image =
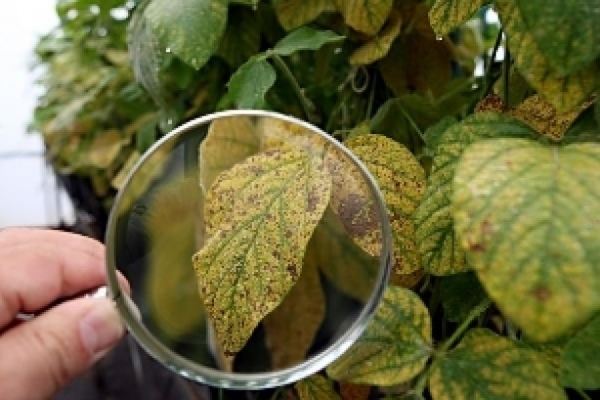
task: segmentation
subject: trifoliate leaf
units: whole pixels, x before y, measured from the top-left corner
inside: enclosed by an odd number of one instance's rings
[[[228,84],[229,92],[235,105],[241,109],[260,109],[264,107],[265,103],[265,95],[274,84],[276,80],[276,73],[274,69],[268,62],[263,59],[257,58],[252,58],[243,65],[232,75]]]
[[[471,272],[464,273],[441,277],[439,283],[441,300],[444,311],[444,316],[450,321],[456,323],[460,323],[468,316],[470,312],[486,298],[486,294],[475,274]]]
[[[289,56],[299,51],[308,50],[317,50],[328,43],[338,42],[344,40],[344,36],[341,36],[332,31],[327,31],[317,30],[306,26],[304,26],[291,32],[277,43],[273,49],[273,52],[282,56]]]
[[[358,31],[372,36],[379,32],[392,11],[393,0],[333,0],[338,9],[342,14],[347,25]]]
[[[415,293],[409,290],[392,286],[388,286],[374,318],[363,334],[353,346],[341,357],[327,368],[327,373],[332,379],[370,385],[389,386],[409,381],[423,370],[432,350],[431,321],[426,307]]]
[[[333,0],[275,0],[274,3],[275,12],[280,23],[287,30],[291,30],[307,24],[311,22],[315,19],[322,13],[335,11],[335,5]]]
[[[549,102],[561,113],[570,111],[585,101],[595,88],[598,73],[595,65],[590,65],[570,75],[563,76],[554,71],[551,62],[547,60],[540,51],[537,43],[525,24],[519,9],[516,5],[514,0],[495,0],[495,5],[508,38],[508,44],[518,70],[529,83],[545,100]],[[559,28],[560,34],[564,33]],[[543,40],[550,40],[548,37]]]
[[[484,329],[473,329],[467,333],[458,346],[447,354],[440,357],[433,365],[429,385],[433,400],[470,400],[475,399],[498,400],[514,399],[531,400],[566,400],[566,395],[558,383],[553,370],[545,362],[541,355],[534,351]]]
[[[551,60],[551,67],[563,76],[573,73],[588,65],[600,56],[600,30],[597,25],[600,20],[600,0],[562,0],[549,2],[541,0],[514,0],[520,12],[525,27],[535,40],[536,45],[547,60]]]
[[[337,392],[335,392],[332,382],[323,376],[319,375],[313,375],[296,383],[295,388],[299,398],[299,400],[342,400]]]
[[[562,147],[546,145],[523,139],[496,139],[475,143],[465,151],[456,169],[453,202],[455,228],[461,243],[487,292],[503,313],[522,329],[525,335],[535,341],[548,341],[561,336],[585,321],[600,310],[600,233],[594,216],[600,214],[600,145],[595,143],[577,143]]]
[[[400,14],[396,12],[392,12],[388,21],[380,33],[370,41],[360,47],[353,52],[349,59],[350,65],[368,65],[386,56],[395,40],[401,32],[402,24],[402,20]]]
[[[216,335],[226,354],[234,354],[242,348],[259,322],[269,313],[278,306],[301,275],[304,253],[314,229],[320,220],[329,200],[331,188],[331,177],[324,166],[300,151],[273,152],[253,156],[222,173],[211,187],[206,197],[205,215],[206,225],[215,227],[214,234],[194,257],[194,264],[199,280],[201,296],[214,325]],[[221,222],[216,225],[210,222],[214,217]]]
[[[600,388],[600,343],[597,341],[600,336],[600,317],[596,317],[572,338],[568,341],[564,350],[560,364],[560,380],[563,385],[567,387],[591,390],[595,390]]]
[[[237,163],[258,152],[259,148],[259,137],[255,127],[250,118],[243,116],[220,118],[212,122],[207,134],[200,146],[199,153],[200,185],[205,193],[207,192],[217,177],[220,173],[227,170]]]
[[[393,273],[401,275],[413,273],[421,267],[415,239],[415,228],[413,222],[413,215],[422,198],[425,191],[425,172],[412,153],[400,144],[384,136],[371,134],[360,136],[346,141],[345,145],[362,161],[376,180],[385,200],[392,230],[394,250],[394,266]],[[333,192],[332,205],[345,222],[356,221],[356,217],[360,215],[368,215],[368,210],[354,210],[355,216],[350,215],[346,212],[341,212],[342,208],[347,211],[350,200],[355,193],[344,191],[344,184],[339,184],[340,191]],[[352,235],[361,247],[368,249],[368,245],[360,235]]]
[[[163,44],[171,51],[185,62],[196,69],[200,69],[216,51],[226,26],[228,5],[228,0],[153,0],[147,7],[145,14],[153,30]]]
[[[442,36],[447,34],[467,21],[477,11],[490,0],[436,0],[429,13],[431,24],[437,35]]]

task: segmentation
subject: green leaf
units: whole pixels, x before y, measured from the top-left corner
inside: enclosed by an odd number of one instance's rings
[[[228,24],[218,47],[217,54],[221,57],[233,68],[237,68],[260,51],[260,25],[255,13],[249,9],[244,7],[230,7],[229,11],[228,20],[234,22]]]
[[[595,143],[577,143],[562,147],[546,145],[523,139],[495,139],[474,144],[465,151],[456,169],[453,201],[455,228],[461,243],[487,292],[503,313],[522,329],[525,335],[536,341],[548,341],[561,336],[585,321],[600,310],[600,233],[594,216],[600,214],[600,145]]]
[[[298,394],[299,400],[341,400],[341,397],[335,391],[333,387],[333,382],[332,382],[323,376],[319,375],[313,375],[296,383],[295,388]]]
[[[565,76],[557,73],[553,68],[550,61],[546,59],[540,50],[533,36],[525,24],[519,9],[515,4],[515,0],[495,0],[495,5],[508,38],[508,44],[518,70],[529,83],[544,99],[550,103],[560,112],[567,112],[583,103],[593,91],[597,80],[598,70],[595,65],[590,65],[572,74]],[[562,30],[554,26],[548,29],[554,29],[559,34],[563,34]],[[543,40],[551,40],[549,37]]]
[[[358,31],[372,36],[379,32],[392,11],[393,4],[393,0],[333,0],[338,9],[342,14],[347,25]]]
[[[432,26],[437,35],[441,36],[449,34],[454,29],[466,22],[477,11],[490,0],[437,0],[430,10],[429,15]]]
[[[197,69],[201,68],[216,51],[226,26],[228,5],[228,0],[153,0],[147,7],[145,14],[153,30],[163,44],[186,63]]]
[[[237,163],[258,152],[260,144],[260,139],[255,127],[250,118],[242,116],[236,117],[229,117],[218,119],[212,122],[208,131],[207,135],[200,145],[199,154],[200,184],[205,194],[209,189],[219,174],[231,168]]]
[[[600,338],[600,317],[596,317],[590,322],[570,340],[568,341],[563,353],[560,365],[560,380],[563,385],[567,387],[591,390],[600,389],[600,343],[597,338]]]
[[[274,6],[277,17],[282,26],[287,30],[291,30],[307,24],[311,22],[324,12],[332,12],[336,10],[335,5],[333,0],[273,0]]]
[[[412,273],[420,268],[419,255],[415,241],[415,229],[413,221],[413,215],[422,198],[425,191],[425,172],[412,153],[400,144],[384,136],[371,134],[356,137],[345,142],[346,147],[363,162],[369,171],[375,178],[384,197],[392,230],[394,262],[393,273],[402,275]],[[332,200],[332,205],[352,235],[352,230],[348,225],[357,222],[358,215],[368,215],[368,210],[355,210],[355,215],[351,215],[341,212],[343,208],[348,209],[351,197],[355,194],[346,192],[351,186],[344,183],[344,179],[334,174],[334,181],[335,189]],[[353,236],[357,243],[364,248],[369,248],[360,235]],[[341,178],[339,184],[335,184],[338,178]]]
[[[194,264],[198,277],[201,295],[215,328],[216,335],[226,354],[231,355],[240,351],[258,323],[269,313],[278,306],[297,281],[301,273],[304,253],[314,229],[320,220],[329,200],[331,185],[330,176],[324,166],[301,151],[273,152],[253,156],[222,173],[206,195],[205,219],[207,227],[212,225],[214,233],[207,243],[194,257]],[[217,224],[209,222],[214,218],[221,222]]]
[[[440,294],[445,316],[451,322],[459,323],[463,321],[475,307],[481,303],[487,296],[476,275],[471,272],[467,272],[450,276],[441,277],[439,282],[440,286]]]
[[[318,30],[305,26],[291,32],[277,43],[273,49],[273,53],[283,56],[289,56],[299,51],[308,50],[317,50],[328,43],[338,42],[344,40],[344,36],[341,36],[332,31]]]
[[[276,73],[273,67],[267,61],[257,58],[252,58],[243,65],[232,75],[228,84],[229,92],[236,106],[241,109],[260,109],[264,107],[265,103],[265,95],[274,84],[276,80]]]
[[[597,25],[600,20],[600,0],[560,0],[556,1],[530,0],[515,0],[526,28],[535,40],[536,45],[547,60],[551,61],[551,67],[563,76],[574,73],[591,63],[600,56],[600,30]]]
[[[374,318],[363,334],[353,346],[336,361],[327,368],[327,373],[332,379],[357,383],[381,386],[389,386],[404,383],[418,375],[423,369],[432,352],[432,337],[430,316],[426,307],[418,296],[410,290],[392,286],[388,286]]]
[[[463,272],[470,268],[466,262],[464,252],[456,238],[453,225],[452,208],[453,178],[456,165],[463,151],[471,144],[481,139],[497,137],[536,137],[536,133],[526,126],[513,118],[496,114],[481,113],[474,115],[447,129],[435,140],[434,155],[432,173],[428,179],[427,187],[424,197],[415,214],[416,239],[421,257],[421,265],[427,271],[435,275],[446,275]]]
[[[455,349],[436,360],[433,365],[429,385],[433,400],[470,400],[475,399],[498,400],[512,399],[531,400],[566,400],[566,395],[558,383],[553,370],[545,362],[542,356],[534,351],[484,329],[474,329],[469,331]]]
[[[386,56],[395,40],[401,32],[402,24],[402,20],[399,13],[392,13],[389,19],[383,29],[377,36],[354,51],[349,59],[350,65],[368,65]]]
[[[447,116],[442,119],[436,124],[427,129],[424,134],[425,141],[430,151],[435,151],[436,148],[440,139],[439,139],[447,129],[459,122],[455,117]]]

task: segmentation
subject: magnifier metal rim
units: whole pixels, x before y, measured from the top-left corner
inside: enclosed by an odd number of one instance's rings
[[[296,118],[269,111],[251,110],[232,110],[205,115],[181,125],[156,142],[138,161],[127,176],[121,189],[118,193],[109,217],[105,239],[107,260],[107,272],[109,289],[120,314],[130,333],[148,354],[164,365],[182,376],[200,383],[228,389],[266,389],[296,382],[325,368],[342,355],[361,335],[373,316],[382,297],[389,277],[392,253],[391,248],[391,232],[385,202],[376,182],[362,162],[358,159],[343,146],[317,127]],[[116,240],[117,213],[123,200],[123,196],[136,172],[157,150],[177,140],[191,129],[197,128],[217,119],[241,116],[273,118],[297,124],[318,134],[333,144],[357,165],[375,197],[378,215],[381,222],[383,238],[380,266],[374,289],[360,314],[343,335],[321,352],[299,364],[279,371],[260,373],[230,373],[202,366],[179,355],[162,344],[144,325],[136,316],[137,312],[128,297],[122,291],[118,282],[114,241]]]

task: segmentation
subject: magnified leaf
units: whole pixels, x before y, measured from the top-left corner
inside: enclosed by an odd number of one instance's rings
[[[322,158],[324,153],[330,143],[323,137],[306,127],[297,123],[274,118],[263,118],[259,120],[257,129],[259,133],[262,151],[289,149],[287,150],[303,150],[313,157]]]
[[[425,191],[425,172],[411,152],[397,142],[380,135],[364,135],[345,141],[346,146],[362,161],[376,180],[385,200],[392,230],[394,249],[394,274],[409,274],[421,268],[415,238],[415,229],[412,219]],[[349,204],[354,192],[335,191],[333,196],[340,199],[340,206],[337,210],[343,221],[347,221],[345,217],[347,213],[341,210]],[[360,235],[354,235],[349,231],[359,245],[368,251],[369,243],[364,241]],[[368,215],[368,210],[356,210],[355,215]],[[350,224],[355,220],[355,216],[351,216]],[[335,209],[336,202],[331,202]]]
[[[271,355],[272,367],[278,369],[292,366],[299,363],[305,359],[325,315],[325,298],[319,275],[318,267],[312,258],[305,256],[305,260],[300,277],[297,282],[279,306],[264,318],[263,323],[265,329],[267,345]]]
[[[594,390],[600,388],[600,344],[598,340],[600,336],[600,317],[596,317],[572,338],[568,342],[564,350],[560,364],[560,381],[564,386],[574,388]]]
[[[431,24],[437,35],[442,36],[447,34],[467,21],[477,11],[490,0],[436,0],[429,13]]]
[[[213,205],[204,209],[207,226],[213,226],[212,236],[207,243],[194,257],[194,264],[200,285],[201,296],[214,324],[216,335],[226,353],[233,355],[242,348],[256,326],[265,316],[278,306],[297,281],[301,273],[304,253],[314,229],[320,220],[329,200],[332,180],[324,166],[301,151],[274,152],[253,156],[222,173],[207,194],[206,203]]]
[[[349,61],[351,65],[368,65],[386,56],[395,40],[401,32],[402,24],[402,20],[400,14],[393,11],[389,19],[383,29],[377,36],[354,51],[350,57]]]
[[[145,14],[153,30],[162,43],[185,62],[196,69],[200,69],[216,51],[226,26],[228,0],[153,0],[147,7]]]
[[[264,59],[252,58],[243,65],[232,75],[228,84],[229,92],[236,106],[241,109],[260,109],[264,107],[266,94],[276,81],[276,73],[273,67]]]
[[[389,386],[407,382],[422,371],[431,354],[432,348],[432,337],[430,316],[426,307],[415,293],[409,290],[392,286],[388,286],[374,318],[358,341],[343,355],[327,368],[327,373],[332,379],[370,385]]]
[[[323,376],[319,375],[313,375],[296,383],[295,388],[298,394],[299,400],[341,400],[339,394],[335,392],[332,382]]]
[[[274,0],[274,6],[277,17],[282,26],[287,30],[291,30],[307,24],[317,18],[322,13],[335,11],[335,5],[333,0]]]
[[[432,173],[428,179],[427,188],[424,197],[415,214],[416,239],[421,257],[421,264],[425,270],[435,275],[447,275],[466,271],[470,268],[466,262],[464,252],[456,239],[453,224],[451,197],[453,192],[453,179],[456,165],[463,151],[471,144],[485,138],[502,137],[529,137],[534,138],[538,135],[523,124],[512,118],[496,114],[482,113],[468,118],[446,129],[435,141],[434,155]]]
[[[288,56],[303,50],[318,50],[325,44],[344,40],[344,37],[339,35],[332,31],[317,30],[306,26],[303,26],[293,31],[279,41],[273,49],[273,52],[282,56]]]
[[[370,35],[374,35],[381,29],[391,12],[393,4],[393,0],[334,0],[337,7],[344,17],[346,24],[358,31]]]
[[[533,36],[524,23],[520,10],[516,5],[516,0],[495,0],[494,4],[499,14],[504,29],[507,34],[509,46],[518,70],[530,84],[545,100],[549,102],[560,112],[567,112],[583,103],[594,90],[597,77],[597,69],[595,65],[589,65],[567,76],[563,76],[554,71],[551,65],[541,52]],[[543,40],[550,40],[548,37]]]
[[[259,137],[255,127],[251,120],[247,117],[243,116],[236,116],[217,119],[211,123],[208,133],[200,146],[199,157],[200,179],[200,184],[204,192],[206,193],[219,174],[224,171],[227,170],[237,163],[258,152],[259,148]]]
[[[533,400],[562,400],[567,398],[559,384],[553,370],[545,362],[541,355],[534,351],[484,329],[473,329],[468,332],[456,348],[433,363],[429,385],[433,400],[470,400],[475,399],[498,400],[512,399]]]
[[[578,143],[562,147],[546,145],[523,139],[495,139],[474,144],[465,151],[456,170],[453,201],[455,228],[460,238],[461,244],[487,292],[503,313],[517,324],[526,336],[536,341],[547,341],[557,338],[585,321],[600,310],[600,233],[594,216],[600,214],[600,145],[596,143]]]

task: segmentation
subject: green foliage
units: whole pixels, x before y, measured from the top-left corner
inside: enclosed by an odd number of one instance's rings
[[[597,0],[427,0],[200,0],[104,1],[58,0],[59,27],[41,39],[36,49],[38,64],[45,67],[39,82],[45,90],[34,113],[31,129],[42,134],[52,163],[59,171],[88,178],[97,196],[109,205],[129,169],[152,144],[177,124],[217,110],[240,107],[273,110],[310,121],[344,144],[373,174],[384,196],[391,222],[397,268],[374,320],[356,344],[326,371],[330,379],[317,374],[284,392],[297,399],[337,399],[351,381],[387,398],[481,399],[565,399],[561,386],[582,390],[598,389],[599,294],[600,103],[596,99],[600,82],[600,32]],[[368,298],[376,276],[383,237],[373,225],[373,202],[356,203],[352,196],[369,193],[352,164],[285,123],[256,126],[240,118],[234,126],[214,124],[200,148],[197,205],[203,202],[207,225],[206,242],[194,244],[203,306],[176,316],[165,291],[194,271],[178,271],[165,278],[155,271],[150,295],[161,329],[174,335],[188,334],[207,311],[227,356],[239,351],[260,322],[275,365],[289,366],[306,356],[315,341],[324,310],[306,299],[323,299],[322,279],[336,283],[336,290],[358,302]],[[192,210],[193,204],[166,195],[155,200],[159,207]],[[194,245],[168,242],[156,245],[155,265],[170,247]],[[490,8],[498,12],[502,27],[488,24],[484,17]],[[503,48],[504,61],[489,60],[495,43]],[[144,192],[151,176],[136,183],[135,194]],[[151,231],[160,233],[161,215],[156,215]],[[294,316],[307,322],[299,329],[291,322]],[[276,340],[285,334],[290,344]],[[192,229],[185,224],[171,229]]]

